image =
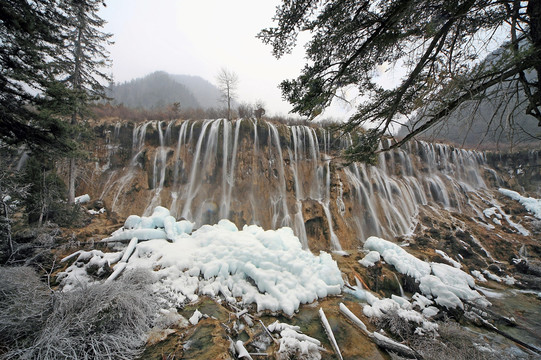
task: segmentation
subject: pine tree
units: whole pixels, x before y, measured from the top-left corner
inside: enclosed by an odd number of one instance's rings
[[[31,148],[55,148],[64,151],[69,150],[71,146],[67,136],[66,128],[61,118],[52,112],[46,110],[52,102],[62,102],[67,93],[65,87],[55,78],[56,74],[50,63],[64,43],[60,24],[66,20],[58,0],[5,0],[0,3],[0,142],[16,146],[25,144]]]
[[[101,0],[64,0],[63,7],[68,20],[65,26],[67,44],[66,48],[67,53],[57,59],[56,67],[66,75],[64,82],[73,91],[68,111],[74,138],[80,139],[80,126],[89,113],[89,106],[92,102],[104,97],[106,89],[105,85],[110,79],[104,71],[109,64],[108,53],[104,45],[110,44],[109,38],[113,35],[100,31],[106,22],[98,14],[100,7],[106,4]],[[75,197],[76,165],[76,156],[71,156],[69,162],[68,202],[73,204]]]
[[[344,127],[347,132],[363,127],[368,128],[346,155],[352,160],[374,161],[378,151],[379,138],[388,132],[394,123],[416,113],[420,125],[390,147],[396,147],[442,120],[467,101],[478,100],[497,88],[520,93],[517,97],[526,100],[525,112],[541,125],[541,1],[459,0],[334,0],[322,2],[314,0],[284,1],[275,14],[277,26],[262,30],[258,35],[264,43],[272,45],[274,55],[278,58],[291,51],[301,31],[311,32],[312,37],[306,46],[308,62],[297,79],[282,81],[281,88],[284,96],[293,106],[293,111],[311,118],[318,114],[338,96],[339,90],[354,85],[367,100],[360,105]],[[374,75],[382,64],[396,65],[403,62],[406,73],[397,86],[389,90],[375,82]],[[482,61],[482,57],[487,54],[486,44],[499,40],[502,47],[499,55]]]

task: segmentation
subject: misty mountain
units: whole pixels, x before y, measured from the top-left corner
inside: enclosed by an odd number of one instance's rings
[[[480,101],[469,101],[435,125],[423,132],[419,137],[431,141],[441,141],[469,147],[481,146],[485,148],[490,148],[496,145],[501,146],[517,145],[535,141],[534,137],[540,135],[541,129],[537,126],[538,122],[534,117],[525,113],[526,104],[520,100],[518,106],[515,101],[511,104],[507,94],[502,91],[497,91],[490,94],[484,99]],[[410,129],[419,127],[425,121],[415,124],[416,119],[414,119],[400,128],[397,135],[402,137],[408,134]]]
[[[182,109],[188,109],[218,107],[220,92],[216,87],[209,82],[198,76],[180,75],[172,75],[162,71],[158,71],[141,78],[136,79],[120,84],[115,84],[109,91],[109,95],[115,104],[123,104],[127,107],[136,108],[152,109],[163,107],[176,102],[179,102]]]
[[[203,108],[208,108],[212,107],[216,108],[221,106],[220,100],[221,94],[219,89],[214,85],[208,81],[198,76],[186,75],[169,75],[172,79],[183,85],[188,88],[202,107]]]
[[[442,120],[422,133],[420,137],[427,140],[448,142],[469,147],[475,147],[480,145],[484,147],[505,146],[529,143],[537,140],[541,134],[541,129],[536,118],[525,113],[528,104],[526,96],[523,91],[516,92],[520,85],[517,79],[509,81],[500,83],[488,88],[484,96],[474,100],[467,101]],[[426,120],[415,117],[400,128],[397,135],[401,137],[406,135],[413,129],[420,127]],[[498,63],[507,52],[505,44],[486,57],[483,62],[488,65]],[[533,82],[537,75],[535,72],[526,72],[526,78]],[[429,107],[425,111],[430,112]]]

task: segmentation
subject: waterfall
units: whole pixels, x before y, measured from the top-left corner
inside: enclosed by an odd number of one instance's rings
[[[220,218],[228,218],[231,204],[231,200],[232,190],[234,186],[238,146],[239,132],[242,119],[241,119],[236,122],[232,153],[231,154],[231,165],[229,171],[227,171],[228,148],[228,141],[230,130],[230,123],[224,120],[223,164],[222,199],[220,209]]]
[[[172,215],[194,221],[197,227],[227,217],[238,225],[257,224],[267,228],[291,227],[305,248],[310,248],[313,241],[323,241],[336,250],[349,249],[370,236],[393,237],[410,233],[416,224],[420,208],[427,205],[463,212],[473,207],[467,193],[487,189],[481,172],[488,168],[484,155],[479,152],[423,142],[411,142],[401,148],[378,154],[378,165],[344,164],[340,162],[340,152],[351,143],[351,135],[303,125],[287,126],[254,119],[228,121],[219,120],[157,122],[149,121],[135,125],[116,123],[110,130],[114,135],[108,140],[118,153],[128,155],[123,163],[118,157],[106,167],[98,166],[91,169],[97,185],[93,197],[104,199],[112,211],[124,216],[140,212],[148,215],[157,205],[169,207]],[[382,147],[391,146],[391,140],[383,140]],[[132,131],[131,137],[124,135],[126,131]],[[107,163],[113,155],[107,154]]]
[[[402,285],[400,281],[396,275],[396,273],[393,273],[395,280],[397,283],[399,287],[400,295],[400,297],[404,298],[408,299],[407,298],[404,293]]]
[[[166,136],[164,137],[162,126],[162,122],[156,122],[159,138],[159,145],[154,156],[151,188],[154,189],[152,199],[142,215],[149,216],[155,207],[161,205],[161,193],[163,189],[165,181],[166,169],[167,163],[166,165],[167,150],[165,146],[165,138],[170,137],[170,129],[172,122],[169,122],[166,131]]]
[[[274,124],[268,122],[269,132],[269,144],[271,137],[274,141],[274,148],[276,149],[276,153],[272,152],[274,156],[269,163],[271,167],[275,165],[278,169],[278,194],[274,195],[273,204],[274,214],[272,220],[272,228],[276,228],[278,226],[290,226],[290,217],[287,202],[287,195],[285,179],[285,172],[283,164],[283,159],[280,141],[277,128]],[[277,221],[281,218],[281,222]],[[272,149],[272,146],[268,147]]]

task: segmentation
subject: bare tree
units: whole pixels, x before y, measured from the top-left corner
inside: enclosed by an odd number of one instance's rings
[[[235,73],[224,68],[222,68],[217,76],[218,87],[222,94],[221,99],[223,102],[227,104],[227,115],[228,120],[231,120],[231,102],[236,96],[236,92],[238,84],[238,77]]]
[[[253,116],[254,112],[254,110],[251,104],[245,103],[241,103],[237,108],[237,110],[239,118],[250,118]]]

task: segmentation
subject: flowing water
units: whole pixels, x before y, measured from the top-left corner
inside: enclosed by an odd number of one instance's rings
[[[333,251],[354,247],[370,235],[392,237],[410,233],[415,225],[419,206],[430,204],[460,211],[475,208],[467,193],[487,189],[482,175],[487,167],[483,153],[454,148],[445,145],[413,142],[400,149],[380,154],[378,165],[343,164],[337,155],[351,143],[351,137],[325,129],[301,125],[289,126],[254,120],[220,120],[165,122],[148,121],[131,127],[116,124],[110,142],[113,147],[131,147],[131,159],[120,166],[95,167],[93,177],[98,179],[94,197],[105,199],[112,211],[124,216],[134,213],[150,214],[155,206],[161,205],[169,208],[173,215],[194,221],[197,226],[227,217],[239,225],[258,224],[266,228],[292,227],[306,249],[314,238],[323,239]],[[132,144],[119,143],[124,131],[131,131]],[[391,145],[387,139],[381,146]]]

